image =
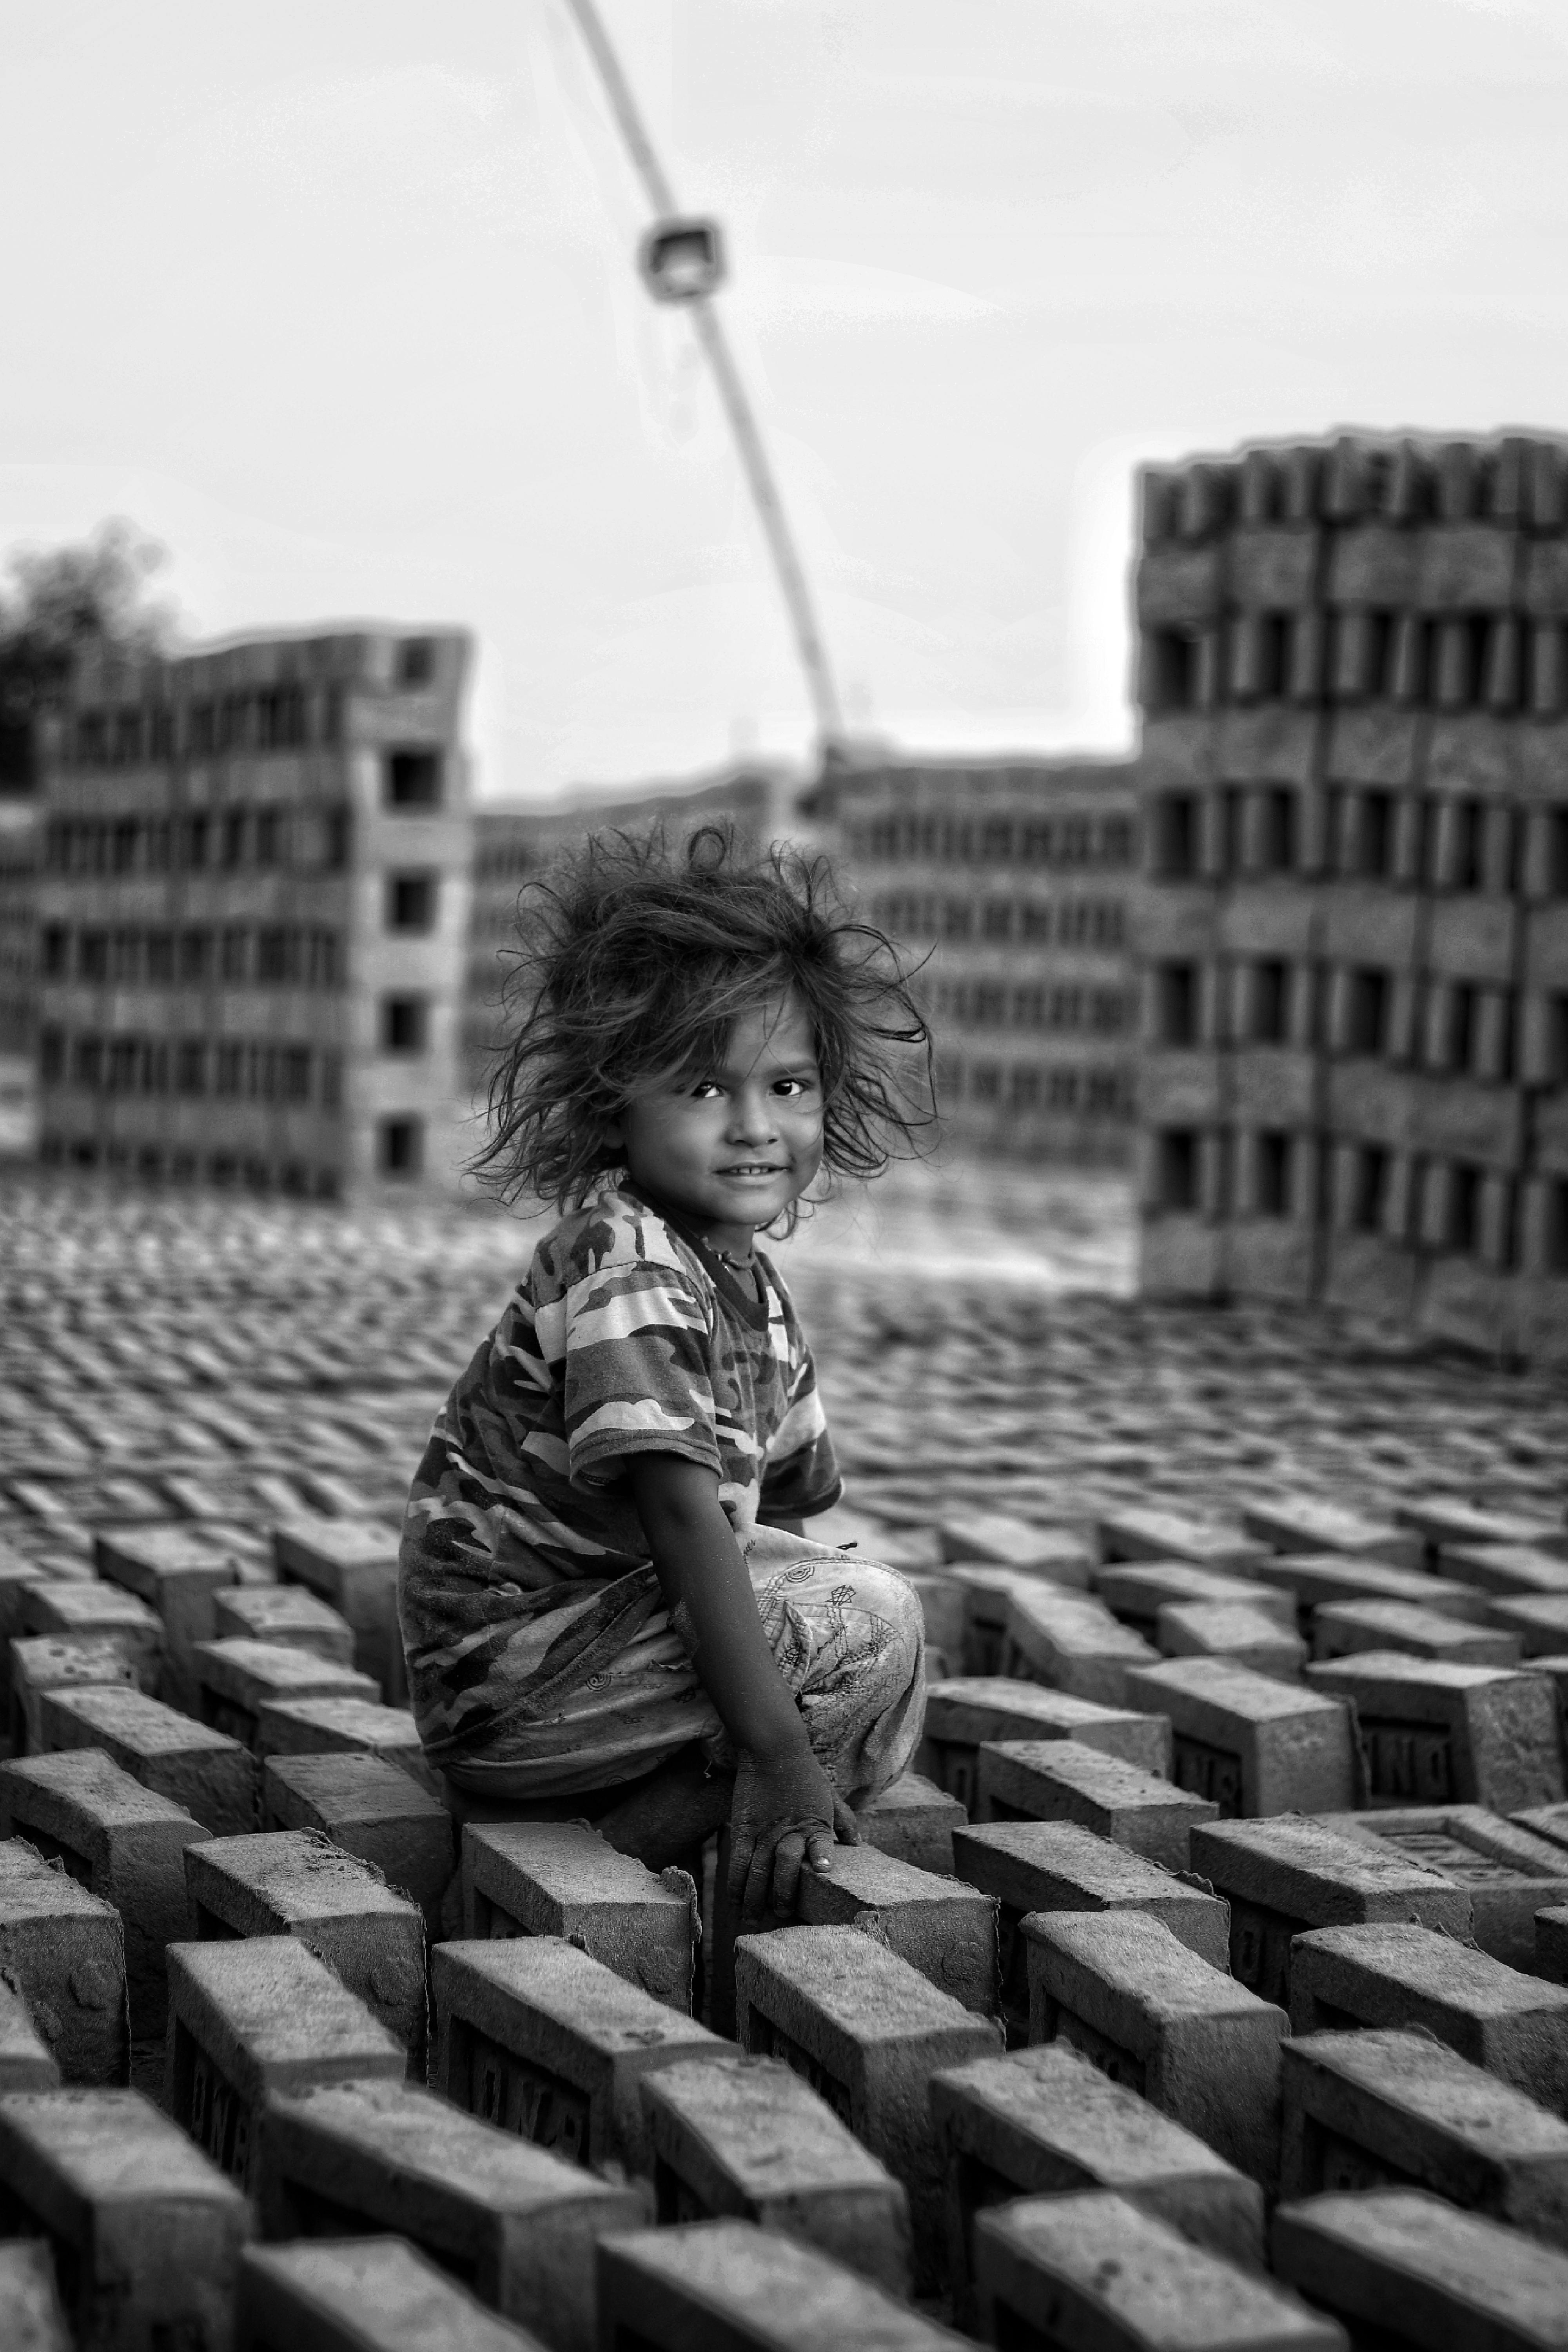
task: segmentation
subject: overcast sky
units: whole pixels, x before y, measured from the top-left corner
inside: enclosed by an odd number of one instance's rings
[[[1533,0],[602,0],[681,204],[723,219],[735,268],[724,311],[773,447],[852,721],[912,748],[1114,747],[1131,740],[1124,609],[1132,467],[1138,459],[1354,422],[1466,429],[1568,423],[1568,5]],[[0,319],[0,549],[80,535],[108,513],[129,515],[172,551],[168,581],[193,636],[366,614],[467,623],[483,646],[472,724],[482,793],[535,795],[696,771],[742,749],[805,752],[811,718],[753,517],[685,320],[647,303],[631,261],[644,213],[563,0],[267,0],[0,1],[0,194],[7,248]]]

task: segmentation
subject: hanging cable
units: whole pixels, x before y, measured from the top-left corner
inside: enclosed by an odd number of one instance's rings
[[[682,217],[637,109],[628,82],[592,0],[566,0],[600,78],[631,161],[656,218],[642,248],[642,273],[656,299],[679,302],[690,311],[697,339],[710,364],[783,593],[812,702],[824,753],[842,744],[843,726],[837,691],[804,572],[758,425],[711,296],[722,274],[721,247],[715,224]]]

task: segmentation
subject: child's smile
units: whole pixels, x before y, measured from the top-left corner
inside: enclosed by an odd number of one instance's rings
[[[734,1023],[720,1065],[700,1077],[676,1080],[632,1098],[607,1139],[624,1149],[633,1182],[700,1222],[712,1245],[749,1255],[753,1232],[776,1218],[807,1188],[821,1163],[824,1105],[812,1027],[804,1006],[793,996],[742,1015]]]

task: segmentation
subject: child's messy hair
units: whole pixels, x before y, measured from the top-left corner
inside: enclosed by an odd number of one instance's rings
[[[501,1199],[540,1198],[563,1210],[581,1205],[605,1173],[624,1165],[623,1151],[605,1136],[634,1092],[718,1062],[735,1018],[795,991],[813,1024],[825,1102],[824,1165],[836,1174],[874,1176],[934,1122],[930,1033],[910,991],[908,973],[890,940],[842,906],[826,860],[783,848],[743,859],[730,826],[705,825],[672,850],[660,828],[642,836],[617,830],[595,835],[519,895],[519,940],[502,1000],[516,1024],[489,1080],[490,1137],[471,1165]]]

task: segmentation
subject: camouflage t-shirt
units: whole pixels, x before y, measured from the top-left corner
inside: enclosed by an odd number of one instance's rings
[[[721,1504],[740,1537],[758,1523],[813,1516],[836,1502],[841,1487],[807,1346],[782,1279],[759,1252],[760,1292],[625,1185],[564,1219],[539,1244],[527,1275],[447,1400],[413,1483],[405,1519],[399,1597],[413,1702],[426,1750],[444,1761],[482,1748],[503,1713],[563,1694],[604,1653],[631,1639],[662,1601],[625,1471],[629,1454],[673,1452],[717,1472]],[[485,1687],[504,1658],[503,1689]]]

